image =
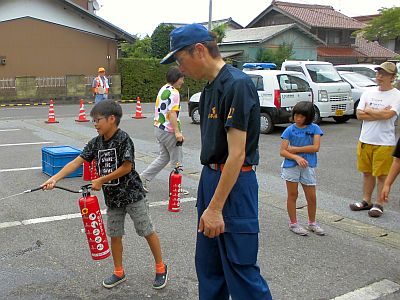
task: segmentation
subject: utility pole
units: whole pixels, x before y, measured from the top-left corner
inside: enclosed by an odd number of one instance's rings
[[[212,0],[210,0],[209,3],[209,17],[208,26],[208,30],[211,31],[212,19]]]

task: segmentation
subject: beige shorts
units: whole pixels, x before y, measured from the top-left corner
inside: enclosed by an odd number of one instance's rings
[[[137,202],[132,203],[125,207],[121,208],[107,208],[107,234],[112,237],[124,236],[125,232],[124,228],[126,214],[127,215],[128,213],[134,224],[135,229],[138,235],[144,237],[149,235],[154,232],[154,228],[151,219],[149,210],[149,206],[146,198]]]

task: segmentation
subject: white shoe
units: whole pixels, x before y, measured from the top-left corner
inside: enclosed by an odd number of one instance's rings
[[[308,236],[308,231],[301,226],[296,223],[297,224],[290,224],[289,226],[289,230],[296,234],[303,236]]]
[[[189,191],[181,188],[180,187],[179,192],[181,195],[188,195],[189,193]]]

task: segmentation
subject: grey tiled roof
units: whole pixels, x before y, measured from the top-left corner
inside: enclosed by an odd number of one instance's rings
[[[247,42],[245,43],[254,42],[260,42],[273,36],[280,32],[294,26],[291,24],[283,24],[285,25],[280,25],[264,27],[250,28],[243,29],[233,30],[226,32],[226,35],[222,43],[240,43]]]
[[[303,29],[296,24],[285,24],[281,25],[278,25],[262,27],[249,28],[227,31],[225,36],[221,44],[227,44],[250,43],[261,43],[285,31],[293,28],[297,29],[301,31],[305,34],[323,44],[323,42],[313,35]]]
[[[245,27],[251,27],[256,22],[261,19],[272,10],[275,10],[291,17],[306,26],[310,27],[331,28],[354,29],[362,28],[364,24],[333,9],[332,6],[309,4],[291,3],[279,1],[273,1],[270,6],[259,15]],[[351,2],[355,0],[347,0]]]
[[[355,46],[356,44],[356,50],[361,53],[368,57],[381,58],[393,58],[397,56],[398,54],[382,46],[377,42],[370,42],[365,39],[362,37],[358,36],[356,39]]]

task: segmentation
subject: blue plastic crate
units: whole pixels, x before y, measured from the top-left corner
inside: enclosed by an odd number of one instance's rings
[[[81,150],[68,146],[52,146],[48,147],[42,147],[42,172],[50,176],[52,176],[59,172],[66,164],[73,160],[81,154]],[[77,170],[65,177],[67,178],[76,177],[82,176],[83,172],[83,166],[80,166]]]

